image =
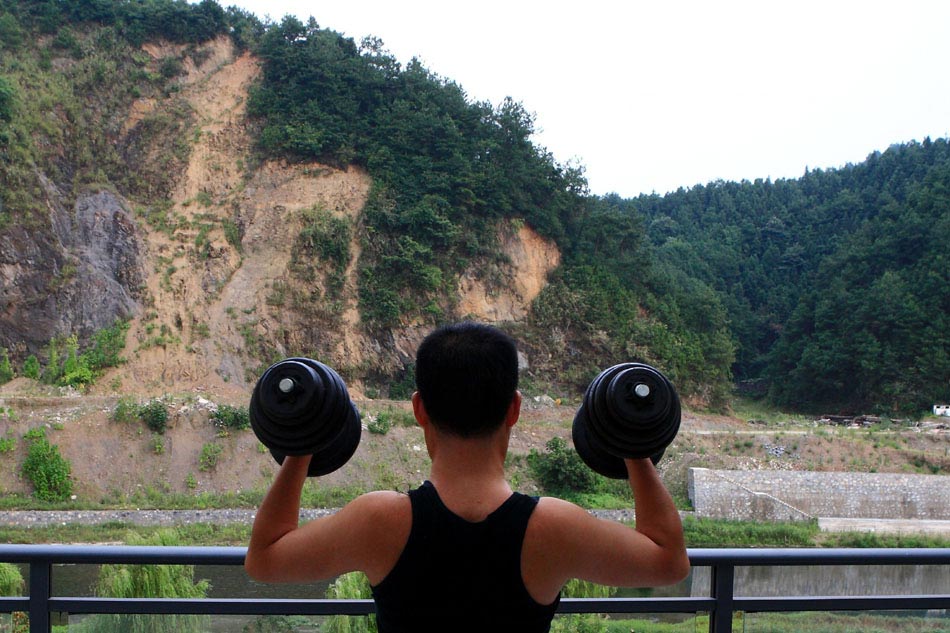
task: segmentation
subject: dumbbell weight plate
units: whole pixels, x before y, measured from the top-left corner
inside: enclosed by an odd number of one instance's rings
[[[624,460],[604,450],[597,444],[591,440],[589,429],[589,422],[585,421],[586,411],[582,406],[576,414],[572,426],[572,438],[575,450],[589,468],[606,477],[617,479],[626,479],[628,475]]]
[[[313,451],[307,474],[308,477],[316,477],[326,475],[340,468],[349,461],[357,449],[361,435],[361,426],[359,414],[355,406],[351,404],[347,419],[342,428],[342,432],[331,442]],[[270,448],[270,453],[279,464],[283,463],[286,455],[276,450]]]
[[[628,479],[628,474],[624,459],[605,450],[594,440],[592,440],[588,430],[589,424],[582,417],[585,413],[582,407],[575,416],[572,426],[572,438],[575,449],[587,466],[596,472],[608,478],[621,479]],[[649,456],[654,465],[658,464],[666,449],[661,449],[656,453]]]
[[[621,457],[641,458],[651,456],[665,448],[673,439],[678,431],[680,420],[679,403],[674,388],[664,376],[650,366],[636,363],[628,363],[616,367],[600,384],[594,399],[597,406],[594,410],[595,414],[589,418],[592,423],[591,432],[607,451]]]
[[[354,453],[359,443],[361,432],[359,412],[350,400],[343,380],[329,367],[310,358],[290,358],[273,365],[264,372],[253,390],[250,407],[252,428],[263,444],[269,448],[276,461],[282,463],[285,455],[314,455],[307,475],[312,476],[326,474],[342,466]]]
[[[660,373],[650,366],[638,363],[626,363],[609,368],[596,377],[587,390],[582,405],[575,416],[572,432],[575,447],[584,462],[596,472],[608,477],[625,479],[628,475],[622,459],[650,457],[655,465],[678,431],[681,415],[679,400],[671,383]]]

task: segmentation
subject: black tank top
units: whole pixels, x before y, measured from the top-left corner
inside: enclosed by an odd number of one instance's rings
[[[537,504],[537,499],[515,492],[482,522],[472,523],[451,512],[442,502],[432,484],[426,481],[421,487],[409,492],[412,510],[412,526],[406,545],[393,569],[373,590],[379,633],[446,631],[512,633],[548,632],[560,596],[550,605],[539,605],[527,592],[521,577],[521,556],[523,540],[529,518]]]

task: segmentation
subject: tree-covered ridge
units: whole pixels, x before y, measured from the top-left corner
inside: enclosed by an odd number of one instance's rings
[[[469,100],[460,85],[431,73],[415,59],[402,68],[377,39],[367,38],[360,44],[309,21],[286,17],[279,25],[270,25],[255,51],[264,60],[262,80],[249,99],[249,113],[261,120],[260,147],[265,154],[324,160],[341,166],[356,164],[367,168],[375,184],[363,217],[363,253],[360,278],[360,312],[371,328],[384,329],[421,318],[432,323],[452,316],[458,275],[473,265],[489,283],[499,260],[495,235],[503,222],[528,224],[542,235],[556,240],[563,253],[562,267],[537,301],[525,337],[541,348],[558,348],[566,366],[557,368],[562,381],[584,386],[604,365],[626,358],[658,363],[690,393],[702,392],[711,401],[723,400],[733,350],[721,306],[703,282],[674,280],[675,271],[654,271],[643,245],[643,226],[630,205],[621,199],[590,197],[581,169],[558,164],[548,152],[532,143],[534,118],[511,98],[495,106]]]
[[[250,97],[249,113],[264,120],[259,143],[264,153],[313,158],[341,166],[355,164],[367,168],[376,185],[366,210],[368,254],[361,277],[362,314],[378,327],[391,327],[413,314],[428,312],[436,318],[447,309],[446,300],[454,290],[454,276],[476,259],[490,258],[497,249],[494,226],[501,217],[520,217],[548,237],[563,238],[565,217],[584,201],[570,190],[576,175],[560,167],[530,143],[533,121],[520,105],[510,100],[498,106],[470,102],[457,84],[435,76],[414,59],[404,70],[374,39],[367,39],[359,46],[335,32],[288,17],[265,33],[256,52],[264,61],[263,80]]]
[[[764,380],[778,403],[805,408],[878,409],[889,412],[916,412],[950,396],[948,356],[950,345],[946,324],[948,284],[947,249],[950,207],[944,195],[950,150],[947,140],[924,140],[872,154],[865,162],[840,169],[810,171],[798,180],[714,183],[660,196],[642,196],[635,203],[647,220],[657,259],[715,287],[729,314],[730,326],[738,342],[736,378]]]

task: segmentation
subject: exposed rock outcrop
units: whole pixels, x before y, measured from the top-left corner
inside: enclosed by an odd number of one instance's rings
[[[51,184],[45,190],[50,211],[48,227],[39,229],[12,227],[0,236],[0,344],[34,354],[54,336],[75,333],[84,338],[98,330],[112,325],[116,319],[129,317],[139,310],[138,301],[145,277],[141,247],[135,224],[122,198],[109,191],[89,192],[79,195],[70,213],[66,210],[61,193]]]

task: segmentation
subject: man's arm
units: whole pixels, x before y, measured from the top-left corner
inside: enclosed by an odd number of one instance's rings
[[[617,522],[597,518],[576,505],[554,498],[543,497],[528,527],[523,558],[523,574],[527,586],[537,600],[550,602],[568,579],[579,578],[610,586],[652,586],[672,584],[684,579],[690,570],[679,514],[671,497],[649,459],[626,460],[630,484],[635,500],[636,527],[632,529]]]
[[[365,571],[372,585],[378,583],[394,565],[408,537],[411,515],[408,497],[392,492],[374,492],[357,498],[335,514],[299,526],[300,495],[306,478],[310,457],[287,456],[255,517],[245,563],[246,572],[254,579],[267,582],[305,582],[331,578],[354,570]]]

